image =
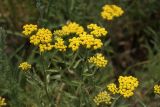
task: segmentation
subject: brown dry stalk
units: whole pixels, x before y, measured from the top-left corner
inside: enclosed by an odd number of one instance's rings
[[[65,83],[62,83],[60,87],[59,92],[56,98],[56,103],[55,107],[60,107],[58,106],[61,98],[61,94],[65,86]]]

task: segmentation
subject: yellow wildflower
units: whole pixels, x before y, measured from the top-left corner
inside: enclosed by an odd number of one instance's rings
[[[38,45],[40,42],[40,40],[38,36],[34,35],[33,34],[30,38],[30,43],[32,43],[34,45]]]
[[[105,67],[107,65],[108,61],[109,60],[106,60],[104,56],[100,53],[97,53],[96,55],[89,58],[88,60],[89,62],[94,64],[98,67]]]
[[[78,35],[84,32],[84,28],[78,24],[74,22],[70,22],[65,25],[61,27],[63,28],[60,30],[53,31],[55,32],[53,34],[57,36],[65,36],[70,34],[74,34]]]
[[[122,15],[124,12],[121,7],[114,5],[110,5],[106,4],[108,5],[103,6],[102,10],[103,8],[103,11],[101,13],[102,18],[108,20],[113,20],[114,17],[118,17]]]
[[[38,45],[39,47],[40,52],[48,51],[52,49],[53,48],[53,44],[52,46],[50,42],[52,42],[52,33],[49,29],[41,28],[40,30],[39,28],[36,34],[31,36],[30,39],[30,43],[34,45]]]
[[[154,88],[154,93],[156,94],[160,94],[160,85],[155,85]]]
[[[103,44],[101,40],[99,39],[94,39],[93,44],[93,49],[95,50],[102,47]]]
[[[119,94],[123,95],[126,99],[127,98],[134,95],[133,90],[134,92],[135,88],[137,88],[139,84],[138,80],[136,80],[138,79],[132,76],[120,76],[118,80],[119,82]]]
[[[78,37],[74,37],[70,39],[69,40],[69,46],[67,46],[73,50],[71,51],[75,51],[79,49],[81,42],[80,38]]]
[[[28,62],[24,62],[20,64],[19,67],[21,70],[26,71],[30,69],[31,68],[31,64],[28,63]]]
[[[37,25],[29,24],[27,24],[23,26],[23,30],[24,29],[22,32],[25,36],[29,36],[32,32],[37,30]]]
[[[90,34],[95,36],[96,37],[106,36],[108,32],[104,29],[106,28],[101,27],[96,24],[90,24],[86,27],[90,30],[91,30]]]
[[[5,101],[5,98],[2,98],[0,95],[0,107],[5,106],[7,105]]]
[[[106,91],[102,91],[104,92],[101,92],[96,96],[95,97],[93,100],[96,104],[97,105],[101,104],[99,103],[111,104],[111,98],[110,93],[109,95]]]
[[[84,46],[86,46],[86,48],[91,48],[96,49],[101,48],[103,44],[101,40],[100,39],[96,39],[92,36],[94,35],[90,35],[86,33],[82,33],[84,34],[80,34],[81,45],[82,44]]]
[[[116,85],[117,84],[111,83],[107,85],[107,89],[114,94],[118,93],[118,89]]]
[[[61,38],[58,37],[54,40],[58,41],[53,45],[54,47],[54,48],[58,49],[60,51],[66,51],[67,46],[64,44],[64,40]]]
[[[38,45],[40,43],[48,43],[52,41],[52,32],[48,29],[41,28],[43,29],[38,29],[37,33],[36,34],[36,35],[31,36],[30,39],[30,43],[35,44],[33,45]]]
[[[53,34],[53,35],[61,37],[64,36],[68,35],[68,33],[66,31],[62,30],[55,30]]]
[[[40,52],[49,51],[53,48],[53,45],[49,44],[51,43],[47,43],[45,44],[39,44],[39,48]]]

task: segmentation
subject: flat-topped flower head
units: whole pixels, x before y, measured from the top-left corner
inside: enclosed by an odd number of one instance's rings
[[[41,52],[50,51],[53,47],[52,43],[51,45],[52,39],[52,33],[49,29],[41,28],[40,30],[39,28],[36,34],[31,36],[30,39],[30,43],[34,45],[39,47],[39,51]]]
[[[46,51],[50,51],[54,46],[49,43],[44,43],[46,44],[39,44],[39,49],[41,53]]]
[[[137,80],[138,79],[132,76],[120,76],[118,80],[119,84],[119,94],[123,95],[126,99],[127,98],[134,95],[134,90],[138,87],[139,83],[139,81]]]
[[[103,6],[101,14],[102,18],[106,20],[112,20],[116,17],[120,17],[124,12],[122,8],[116,5],[109,5],[107,4]]]
[[[102,41],[100,40],[102,39],[97,39],[93,37],[95,36],[85,33],[81,34],[80,35],[81,44],[87,48],[90,49],[90,48],[95,50],[101,48],[103,45]]]
[[[71,51],[77,51],[79,48],[82,42],[81,41],[79,37],[74,37],[70,39],[69,40],[69,46],[67,46],[73,50]]]
[[[30,43],[36,45],[40,44],[41,42],[41,44],[46,43],[48,43],[52,41],[52,33],[49,29],[41,28],[40,30],[39,28],[36,34],[31,36],[30,39]]]
[[[23,26],[23,30],[22,33],[26,36],[30,36],[32,32],[37,31],[37,25],[29,24],[27,24]]]
[[[62,36],[60,37],[71,35],[69,34],[74,34],[79,35],[84,32],[84,28],[75,22],[70,22],[66,24],[67,25],[62,26],[62,29],[54,31],[53,35],[54,34],[56,36]]]
[[[2,98],[0,95],[0,107],[6,106],[7,105],[5,101],[5,98]]]
[[[107,65],[108,61],[109,60],[106,60],[104,56],[100,53],[97,53],[96,55],[89,58],[88,60],[89,62],[94,64],[95,66],[100,67],[105,67]]]
[[[97,106],[101,104],[102,103],[107,104],[111,104],[111,98],[110,93],[109,95],[106,91],[102,91],[104,92],[101,92],[96,96],[95,97],[93,100],[96,104]]]
[[[87,27],[90,31],[91,29],[90,34],[96,36],[94,37],[99,37],[106,36],[108,32],[107,32],[105,28],[101,27],[96,24],[91,24],[87,25]]]
[[[58,50],[63,52],[66,51],[67,46],[64,44],[64,40],[62,38],[58,37],[55,38],[56,41],[54,45],[52,46],[57,49],[58,49]]]
[[[154,92],[155,94],[159,94],[160,96],[160,85],[155,85],[154,88]]]
[[[19,66],[19,67],[22,71],[26,71],[30,69],[31,68],[31,64],[30,64],[27,62],[22,62]]]

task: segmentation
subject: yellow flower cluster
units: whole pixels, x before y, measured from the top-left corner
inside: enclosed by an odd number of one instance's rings
[[[114,17],[118,17],[122,15],[124,12],[121,7],[114,5],[110,5],[106,4],[108,5],[103,6],[102,10],[103,8],[103,11],[101,13],[102,18],[108,20],[113,20]]]
[[[69,46],[67,46],[73,50],[71,51],[75,51],[78,50],[81,44],[81,41],[79,37],[74,37],[70,39],[69,40]]]
[[[107,85],[107,89],[113,94],[118,94],[118,93],[122,95],[123,97],[127,98],[134,95],[134,92],[132,91],[136,90],[134,89],[138,87],[139,83],[139,81],[137,80],[138,79],[132,76],[120,76],[118,80],[119,84],[118,85],[119,87],[116,86],[116,84],[112,83]]]
[[[40,52],[49,51],[53,48],[53,45],[49,44],[51,43],[46,43],[44,44],[39,44],[39,48]]]
[[[137,79],[138,78],[136,78],[132,76],[120,76],[118,80],[119,82],[119,94],[123,95],[126,99],[127,98],[131,96],[133,96],[134,93],[133,92],[135,89],[136,88],[138,87],[139,83]]]
[[[90,24],[86,27],[90,30],[91,30],[90,34],[95,36],[96,37],[106,36],[108,32],[104,29],[106,28],[101,27],[96,24]]]
[[[7,105],[5,101],[5,98],[2,98],[0,95],[0,107],[5,106]]]
[[[88,33],[84,33],[80,35],[81,44],[84,46],[86,46],[86,48],[92,48],[96,50],[96,49],[101,48],[103,44],[101,40],[99,39],[94,38],[94,36],[92,35],[86,34]]]
[[[106,28],[101,27],[96,24],[91,24],[87,26],[89,30],[91,30],[92,31],[88,34],[89,33],[85,32],[83,27],[78,24],[74,22],[70,22],[63,26],[62,25],[62,29],[54,31],[53,35],[52,34],[52,32],[48,29],[43,28],[37,29],[37,24],[36,27],[36,32],[30,36],[30,43],[34,45],[39,47],[40,52],[48,51],[52,49],[53,48],[58,49],[58,50],[63,52],[66,51],[67,47],[64,43],[64,41],[62,37],[67,35],[74,34],[76,34],[71,36],[73,38],[64,38],[67,39],[65,42],[67,44],[69,43],[68,47],[72,49],[72,51],[77,51],[81,45],[88,49],[93,49],[95,50],[101,48],[103,45],[102,40],[95,37],[105,36],[107,33],[108,32],[104,29]],[[56,41],[53,46],[52,44],[53,40],[51,39],[56,39],[54,40]],[[54,38],[51,36],[56,35],[55,36]],[[28,26],[26,29],[28,28],[29,30]],[[31,23],[30,26],[32,25]],[[29,25],[24,25],[27,26]],[[32,33],[27,33],[30,34]]]
[[[98,67],[105,67],[107,65],[108,61],[109,60],[106,60],[104,56],[100,53],[97,53],[96,55],[89,58],[88,60],[89,62],[94,64]]]
[[[154,88],[154,93],[156,94],[160,94],[160,85],[155,85]]]
[[[59,50],[60,51],[66,51],[67,46],[64,44],[64,40],[62,38],[58,37],[54,39],[57,41],[53,46],[55,48]]]
[[[33,31],[37,31],[37,25],[29,24],[27,24],[23,26],[23,31],[22,32],[25,36],[29,36]]]
[[[29,40],[30,38],[30,43],[34,45],[39,47],[40,52],[48,51],[52,49],[53,47],[52,43],[51,45],[52,39],[52,32],[48,29],[43,28],[39,29],[38,30],[37,25],[29,24],[25,25],[23,27],[24,30],[22,32],[23,34],[30,37]],[[32,34],[33,31],[36,31],[35,34]]]
[[[77,34],[78,35],[84,32],[84,28],[78,24],[74,22],[71,22],[67,23],[67,24],[63,26],[61,30],[57,30],[53,32],[55,33],[52,33],[56,36],[65,36],[71,34]]]
[[[75,51],[79,49],[80,45],[84,46],[89,49],[91,48],[97,50],[95,49],[101,48],[103,44],[101,40],[99,39],[94,38],[94,36],[92,35],[86,34],[88,33],[82,33],[84,34],[80,34],[79,37],[74,37],[70,39],[69,40],[69,48],[71,48],[73,52],[74,51]]]
[[[111,94],[115,94],[118,93],[118,89],[116,85],[117,84],[111,83],[107,85],[107,89],[111,92],[113,93]]]
[[[24,62],[20,64],[19,67],[21,70],[26,71],[30,69],[31,68],[31,64],[28,63],[28,62]]]
[[[109,95],[106,91],[102,91],[104,92],[100,92],[97,96],[94,96],[96,97],[92,100],[96,103],[97,107],[100,103],[111,104],[111,98],[110,93]]]
[[[52,32],[48,29],[41,28],[43,29],[38,29],[37,33],[35,34],[37,35],[32,35],[34,36],[30,37],[30,43],[34,44],[35,45],[43,44],[48,43],[52,41]]]
[[[52,46],[50,42],[52,42],[52,33],[49,29],[41,28],[40,30],[39,28],[36,34],[31,36],[30,39],[30,43],[35,45],[39,45],[40,52],[48,51],[52,49],[53,48],[53,44]]]

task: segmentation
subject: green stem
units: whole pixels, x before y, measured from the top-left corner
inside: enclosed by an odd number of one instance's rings
[[[78,55],[79,51],[78,51],[74,54],[73,59],[70,65],[69,64],[69,69],[72,67]]]
[[[150,90],[153,90],[154,85],[160,82],[160,80],[159,80],[155,82],[144,94],[145,95],[150,92],[152,91]]]
[[[144,107],[147,107],[145,103],[138,97],[135,96],[135,100],[136,98],[140,104]]]
[[[135,64],[131,66],[126,69],[126,72],[130,70],[135,67],[146,64],[150,63],[150,61],[148,60],[141,62]]]
[[[111,107],[115,107],[115,105],[118,100],[121,96],[118,96],[113,102],[111,106]]]
[[[43,86],[42,85],[38,80],[34,78],[32,74],[28,71],[27,72],[27,76],[28,74],[27,78],[30,79],[31,79],[38,83],[39,86]],[[28,78],[28,76],[29,76],[29,77]]]
[[[47,78],[47,74],[45,68],[44,62],[45,62],[43,55],[43,53],[41,53],[40,56],[42,64],[44,75],[45,79],[44,84],[44,89],[49,101],[51,101],[51,99],[49,95],[48,88]]]

